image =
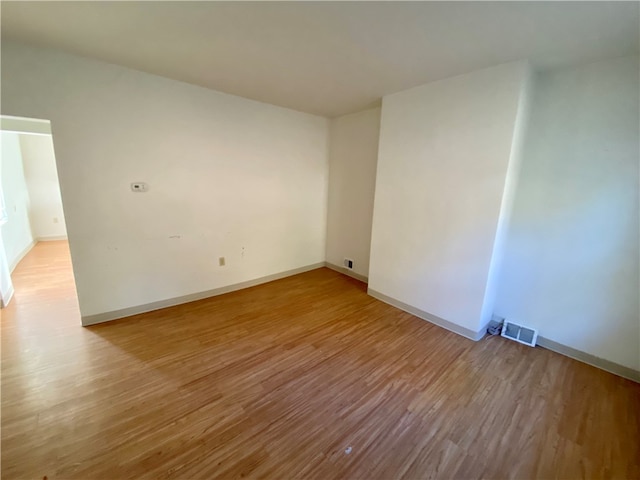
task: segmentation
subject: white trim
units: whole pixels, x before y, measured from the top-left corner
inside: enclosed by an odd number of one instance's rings
[[[36,242],[45,241],[43,242],[50,241],[57,241],[66,240],[68,239],[67,235],[48,235],[46,236],[40,236],[36,238]]]
[[[317,269],[325,267],[325,262],[318,263],[282,272],[243,282],[205,291],[158,301],[108,312],[82,316],[82,325],[87,326],[131,316],[204,299],[247,288]]]
[[[13,272],[22,259],[27,255],[36,244],[37,242],[36,240],[32,240],[18,255],[11,265],[9,265],[9,269],[10,273],[14,273]]]
[[[640,383],[640,371],[616,363],[553,341],[541,336],[537,336],[537,346],[539,346],[584,363],[635,382]],[[486,326],[479,331],[475,332],[406,304],[369,288],[367,293],[375,298],[432,323],[472,340],[477,341],[483,338],[486,332]]]
[[[0,308],[6,308],[9,304],[15,292],[13,285],[11,285],[13,284],[9,285],[9,290],[5,293],[7,294],[0,295]]]
[[[478,331],[471,330],[414,307],[376,291],[368,288],[367,293],[371,296],[395,307],[412,314],[417,317],[474,341],[482,340],[486,333],[486,325]]]
[[[330,269],[337,272],[353,278],[362,282],[368,283],[368,277],[357,273],[344,267],[330,263],[331,262],[325,262],[325,266]]]
[[[51,125],[49,120],[12,116],[4,115],[0,115],[0,130],[8,132],[33,134],[42,135],[51,135]]]
[[[538,335],[537,341],[537,345],[547,349],[608,372],[633,381],[640,383],[640,371],[596,356],[573,348]]]

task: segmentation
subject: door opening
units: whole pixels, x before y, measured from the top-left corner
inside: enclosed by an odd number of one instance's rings
[[[61,310],[77,310],[77,297],[70,257],[65,219],[50,122],[46,120],[0,116],[0,147],[0,305],[6,309],[3,316],[13,317],[16,309],[22,314],[28,313],[27,305],[38,306],[48,304],[50,309],[56,308],[57,302],[70,303]],[[12,310],[12,302],[21,304]]]

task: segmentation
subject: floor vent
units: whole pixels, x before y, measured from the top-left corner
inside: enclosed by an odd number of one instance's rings
[[[508,338],[523,344],[535,347],[538,333],[537,330],[510,322],[505,321],[502,329],[501,336]]]

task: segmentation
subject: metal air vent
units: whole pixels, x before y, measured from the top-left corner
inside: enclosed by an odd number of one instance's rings
[[[505,321],[502,329],[501,336],[511,339],[523,344],[535,347],[538,333],[536,329],[519,325],[509,321]]]

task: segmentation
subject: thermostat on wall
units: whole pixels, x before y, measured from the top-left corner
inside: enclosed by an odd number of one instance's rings
[[[131,183],[131,190],[134,192],[145,192],[149,189],[148,188],[147,184],[143,182],[134,182],[136,183]]]

